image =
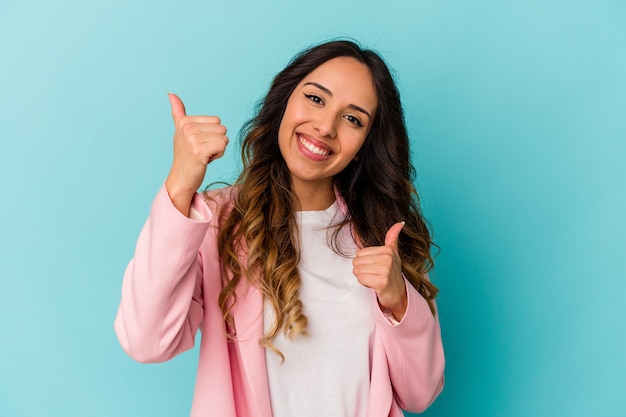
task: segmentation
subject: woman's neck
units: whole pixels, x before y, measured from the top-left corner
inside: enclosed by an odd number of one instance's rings
[[[293,191],[296,197],[294,204],[295,211],[307,211],[324,210],[331,206],[335,199],[335,195],[332,182],[328,182],[313,184],[308,183],[306,184],[296,181],[292,181]]]

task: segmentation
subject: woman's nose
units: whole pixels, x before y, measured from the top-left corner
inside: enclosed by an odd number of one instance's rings
[[[321,137],[325,137],[334,138],[336,135],[336,115],[329,111],[320,111],[316,116],[315,120],[313,125],[314,129],[318,131]]]

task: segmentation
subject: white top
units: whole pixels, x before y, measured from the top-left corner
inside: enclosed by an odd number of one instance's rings
[[[308,319],[307,336],[299,336],[290,341],[281,332],[272,342],[285,355],[285,362],[281,364],[279,356],[266,348],[267,370],[273,417],[320,417],[360,417],[366,415],[370,381],[370,349],[374,328],[374,322],[371,316],[371,296],[368,289],[360,284],[352,272],[352,260],[357,246],[350,238],[340,239],[343,243],[342,250],[349,256],[343,257],[334,252],[330,244],[331,229],[327,229],[338,212],[337,202],[324,211],[305,211],[296,213],[302,243],[299,270],[301,278],[300,298],[304,306],[304,312]],[[270,304],[266,302],[264,310],[265,331],[274,322],[274,313]],[[350,236],[347,230],[343,237]]]

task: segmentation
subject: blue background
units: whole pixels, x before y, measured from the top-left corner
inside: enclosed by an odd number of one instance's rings
[[[233,139],[273,77],[301,47],[339,36],[350,36],[381,52],[395,70],[404,101],[424,208],[441,250],[433,277],[440,290],[439,307],[447,356],[446,389],[425,416],[459,417],[520,416],[626,416],[626,75],[626,2],[617,0],[443,1],[319,1],[315,2],[114,0],[0,1],[0,416],[183,416],[189,413],[198,351],[189,352],[163,365],[139,365],[124,355],[115,338],[112,325],[118,303],[123,271],[154,195],[167,174],[171,158],[172,125],[166,92],[177,92],[191,113],[219,114]],[[209,180],[230,180],[237,171],[238,144],[233,140],[225,157],[211,165]]]

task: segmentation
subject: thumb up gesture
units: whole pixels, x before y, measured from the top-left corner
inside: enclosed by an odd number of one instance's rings
[[[226,129],[221,123],[219,118],[215,116],[187,116],[184,104],[180,98],[174,94],[168,94],[172,110],[172,115],[175,128],[174,139],[174,156],[172,166],[165,183],[170,198],[177,209],[183,214],[188,217],[192,199],[195,193],[202,184],[208,163],[223,156],[228,140],[226,133]]]
[[[385,309],[389,310],[396,320],[400,321],[404,316],[407,306],[407,300],[405,284],[402,274],[401,261],[398,250],[398,239],[405,222],[393,224],[386,234],[384,246],[376,246],[368,247],[358,250],[353,261],[353,273],[361,284],[372,289],[376,292],[379,304]]]

